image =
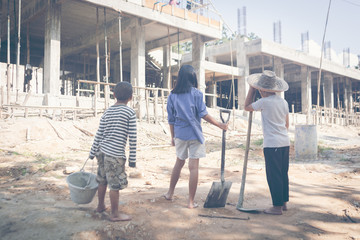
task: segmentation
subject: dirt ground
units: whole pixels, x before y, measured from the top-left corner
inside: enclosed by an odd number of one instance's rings
[[[132,216],[132,221],[113,223],[107,220],[108,212],[101,214],[93,213],[97,203],[97,194],[90,204],[79,205],[72,202],[66,179],[71,172],[79,171],[86,159],[93,140],[99,121],[99,117],[82,119],[78,121],[62,121],[43,118],[14,119],[0,120],[0,238],[4,240],[27,239],[209,239],[360,239],[360,129],[354,127],[318,126],[319,156],[317,160],[295,160],[292,145],[289,175],[290,179],[290,196],[289,209],[281,216],[243,213],[235,209],[239,196],[244,157],[247,123],[244,118],[238,117],[235,122],[235,128],[227,131],[226,162],[225,180],[233,182],[225,208],[206,209],[202,207],[213,182],[220,179],[221,130],[203,122],[204,133],[207,143],[207,157],[200,160],[200,172],[196,200],[200,207],[196,209],[186,209],[189,171],[186,164],[183,170],[175,192],[174,201],[168,201],[160,196],[167,191],[171,172],[175,158],[175,149],[169,146],[170,138],[166,133],[168,127],[166,123],[162,125],[138,122],[138,152],[136,169],[127,168],[129,179],[129,187],[120,192],[120,210]],[[262,151],[261,127],[255,123],[253,128],[246,183],[244,207],[264,209],[272,205],[265,175]],[[89,160],[85,167],[86,172],[96,172],[96,163]],[[289,132],[294,144],[294,125]],[[105,201],[109,205],[108,194]]]

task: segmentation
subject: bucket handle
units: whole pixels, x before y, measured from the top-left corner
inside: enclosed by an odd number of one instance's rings
[[[91,178],[92,177],[90,174],[90,176],[85,187],[83,188],[88,188],[90,184]],[[84,168],[87,162],[90,158],[87,158],[87,159],[84,164],[80,170],[80,172],[84,172]],[[92,162],[92,170],[91,170],[93,173],[93,165],[94,165]]]
[[[80,172],[84,172],[84,168],[86,164],[89,159],[88,157],[84,164],[80,170]]]

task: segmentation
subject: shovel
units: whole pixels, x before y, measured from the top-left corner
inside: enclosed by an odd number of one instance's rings
[[[227,181],[226,183],[224,177],[225,155],[225,148],[226,132],[227,131],[223,130],[222,137],[222,142],[221,163],[221,182],[213,182],[212,186],[204,204],[204,208],[211,208],[224,207],[226,203],[227,197],[231,187],[232,183],[232,182]],[[227,123],[229,120],[231,111],[229,110],[222,110],[221,108],[220,113],[220,117],[223,123]],[[225,122],[222,115],[223,113],[227,113],[228,115],[226,120]]]
[[[260,213],[264,210],[253,208],[244,208],[243,206],[244,196],[245,186],[247,167],[248,158],[250,143],[251,130],[252,122],[252,121],[253,111],[249,112],[248,123],[247,137],[246,144],[245,154],[243,166],[243,170],[242,179],[241,183],[240,194],[237,206],[236,205],[237,210],[244,212],[253,213]]]

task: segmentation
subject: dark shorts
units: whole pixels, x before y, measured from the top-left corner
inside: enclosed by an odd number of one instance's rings
[[[109,156],[101,152],[99,152],[96,156],[98,163],[98,168],[97,175],[96,179],[99,184],[104,185],[108,185],[110,190],[120,190],[126,188],[128,184],[127,175],[125,171],[125,167],[126,159]]]

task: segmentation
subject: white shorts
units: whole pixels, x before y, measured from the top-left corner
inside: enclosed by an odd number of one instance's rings
[[[177,157],[182,160],[186,160],[187,158],[194,159],[202,158],[206,156],[206,151],[205,144],[206,143],[202,144],[197,140],[191,140],[185,141],[178,138],[175,138],[175,142],[176,152]]]

